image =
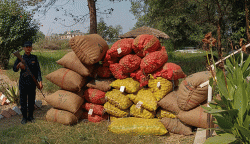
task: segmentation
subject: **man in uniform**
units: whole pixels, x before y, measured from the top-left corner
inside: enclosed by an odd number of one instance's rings
[[[32,42],[28,41],[24,43],[24,47],[23,48],[25,52],[23,56],[22,57],[24,60],[27,66],[27,68],[18,58],[15,62],[13,68],[14,72],[18,72],[20,67],[20,70],[21,68],[19,83],[20,100],[21,110],[23,117],[22,121],[21,122],[22,124],[26,124],[28,120],[29,121],[34,122],[34,119],[33,114],[35,101],[36,91],[36,85],[32,78],[31,74],[30,76],[27,70],[29,69],[30,71],[34,76],[37,80],[40,86],[40,89],[44,88],[43,87],[42,83],[42,79],[41,75],[40,66],[36,55],[32,55],[31,53],[32,49]],[[28,118],[27,115],[27,96],[28,98]]]

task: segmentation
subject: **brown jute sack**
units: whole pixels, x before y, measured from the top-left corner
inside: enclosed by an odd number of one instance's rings
[[[111,88],[110,84],[115,80],[111,78],[98,78],[93,80],[92,80],[86,85],[87,87],[97,89],[105,92],[111,89]]]
[[[163,118],[160,120],[168,131],[172,133],[185,135],[189,135],[193,134],[192,131],[191,127],[182,123],[179,119],[168,118],[166,117],[164,118]]]
[[[69,40],[69,44],[81,62],[85,64],[90,65],[94,64],[98,62],[104,57],[106,53],[109,48],[106,42],[100,35],[96,34],[89,34],[91,35],[77,36],[74,37]]]
[[[56,122],[66,125],[71,125],[77,123],[80,118],[81,118],[83,112],[82,110],[76,111],[78,112],[74,114],[70,112],[66,111],[53,108],[52,107],[49,111],[48,109],[46,116],[46,120],[52,122]]]
[[[177,114],[177,118],[178,118],[183,122],[191,126],[194,126],[200,128],[208,128],[207,121],[207,113],[205,113],[203,108],[200,106],[197,107],[191,110],[187,111],[180,111],[178,115]],[[203,105],[203,106],[207,106],[205,105],[207,104]]]
[[[177,101],[177,95],[176,91],[172,91],[159,101],[158,104],[160,107],[166,110],[171,112],[176,115],[177,114],[179,113],[180,109],[178,106]]]
[[[46,78],[50,81],[63,89],[70,91],[77,92],[75,91],[80,91],[83,86],[85,85],[86,81],[86,77],[84,77],[77,73],[69,69],[65,68],[61,68],[47,75]]]
[[[85,99],[76,94],[75,93],[63,90],[59,90],[54,93],[45,97],[45,101],[50,105],[55,108],[69,111],[73,113],[77,112],[83,103]]]
[[[207,99],[208,91],[208,85],[201,87],[199,86],[203,83],[207,81],[208,81],[211,76],[211,73],[208,71],[205,71],[201,72],[195,73],[187,77],[183,80],[179,86],[179,88],[177,91],[178,97],[177,102],[180,109],[185,110],[189,110],[197,106],[203,102]]]
[[[72,70],[83,76],[89,76],[91,72],[92,74],[93,68],[95,66],[91,65],[86,65],[82,64],[80,60],[78,58],[73,51],[71,52],[70,52],[65,55],[60,59],[57,62],[56,60],[57,64],[64,66],[62,67],[64,67]]]

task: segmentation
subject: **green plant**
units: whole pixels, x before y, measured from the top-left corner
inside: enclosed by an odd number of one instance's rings
[[[234,57],[230,60],[226,60],[225,68],[227,72],[227,74],[224,73],[223,70],[217,69],[216,72],[216,90],[217,88],[219,93],[221,100],[216,99],[208,105],[211,107],[203,107],[206,111],[208,113],[212,114],[216,119],[215,123],[220,127],[215,129],[217,134],[217,136],[209,138],[206,140],[205,144],[214,143],[242,143],[246,144],[250,143],[250,84],[246,81],[246,77],[249,76],[250,72],[249,63],[250,65],[250,56],[244,63],[240,62],[240,64]],[[213,81],[213,77],[210,81],[210,85],[212,86],[214,79]],[[243,59],[243,57],[240,58]]]
[[[6,83],[5,82],[3,86],[2,84],[2,86],[6,93],[5,92],[7,99],[11,102],[9,103],[19,104],[19,98],[20,100],[19,95],[19,87],[20,86],[16,85],[11,86],[10,84]],[[5,84],[5,88],[4,86]]]

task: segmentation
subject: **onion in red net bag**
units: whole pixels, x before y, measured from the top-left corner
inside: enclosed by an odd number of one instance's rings
[[[135,71],[136,70],[140,67],[141,59],[139,56],[130,54],[128,55],[127,55],[120,59],[119,64],[123,67],[122,72],[125,73],[130,73]]]
[[[147,53],[153,52],[161,48],[161,46],[160,42],[158,38],[152,35],[144,34],[138,36],[134,39],[133,46],[133,50],[138,56],[142,57],[146,56]]]
[[[186,76],[186,75],[182,70],[180,66],[174,63],[165,63],[164,65],[153,73],[153,77],[155,78],[157,77],[161,77],[165,78],[169,80],[177,80],[183,78],[187,77]]]
[[[143,72],[148,74],[153,72],[155,71],[162,66],[163,66],[163,64],[167,62],[168,58],[167,52],[164,46],[163,46],[161,50],[160,51],[156,51],[151,53],[144,57],[141,61],[140,67],[143,71]]]
[[[110,70],[115,78],[118,79],[124,79],[129,77],[129,75],[122,72],[123,67],[118,63],[114,63],[116,64],[111,64],[109,68],[110,68]]]
[[[106,102],[105,97],[105,92],[101,91],[97,89],[90,88],[86,90],[85,89],[84,96],[84,97],[88,102],[96,104],[104,104]]]
[[[132,51],[132,47],[134,39],[126,38],[125,39],[121,39],[115,42],[112,46],[107,52],[108,55],[112,58],[116,57],[120,57],[130,54]]]
[[[149,77],[148,79],[148,74],[144,74],[142,70],[140,69],[137,70],[133,73],[130,74],[131,77],[135,80],[139,82],[140,82],[140,87],[146,86],[148,83]]]
[[[110,67],[104,66],[99,66],[97,70],[97,75],[102,78],[108,78],[112,76],[112,74],[109,68]]]
[[[94,115],[95,114],[102,116],[103,115],[105,111],[104,112],[104,107],[101,105],[99,105],[91,103],[84,103],[82,106],[83,109],[89,111],[90,111],[90,109],[94,110],[92,111]]]
[[[100,122],[104,120],[107,120],[108,119],[108,115],[106,114],[105,114],[101,116],[94,114],[90,115],[89,113],[88,116],[88,121],[96,123],[96,122]]]
[[[104,67],[105,66],[110,66],[110,64],[118,63],[119,62],[119,58],[117,57],[110,58],[112,57],[107,53],[106,54],[102,63]]]

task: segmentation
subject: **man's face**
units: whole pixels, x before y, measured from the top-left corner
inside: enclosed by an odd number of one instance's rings
[[[32,46],[27,46],[25,47],[24,48],[25,54],[30,55],[30,54],[32,50]]]

